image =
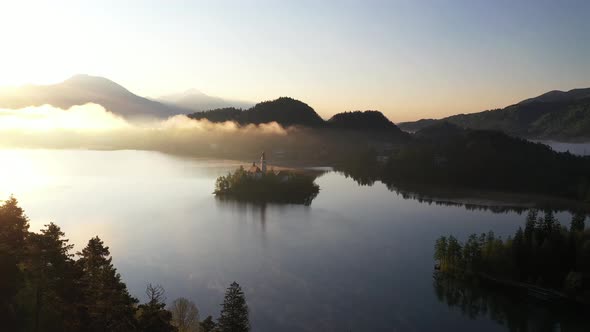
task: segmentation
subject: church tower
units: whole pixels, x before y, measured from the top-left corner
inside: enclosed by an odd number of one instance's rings
[[[265,155],[265,152],[262,152],[261,158],[260,161],[260,165],[262,173],[265,174],[267,171],[267,167]]]

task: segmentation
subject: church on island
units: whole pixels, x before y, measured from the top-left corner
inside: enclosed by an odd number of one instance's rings
[[[258,178],[262,176],[262,174],[266,174],[267,170],[267,164],[265,154],[263,151],[260,160],[260,167],[255,164],[257,163],[253,162],[251,167],[248,170],[248,172]]]
[[[273,171],[271,168],[270,172],[267,167],[267,162],[265,152],[262,152],[261,158],[258,166],[255,161],[247,170],[247,174],[255,179],[261,179],[264,175],[269,174],[269,172],[273,174],[279,178],[280,182],[285,182],[291,180],[291,175],[286,171]]]

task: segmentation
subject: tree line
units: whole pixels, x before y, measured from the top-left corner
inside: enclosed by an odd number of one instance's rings
[[[508,280],[523,282],[564,292],[568,295],[583,301],[590,301],[590,230],[585,227],[586,214],[582,213],[574,213],[569,227],[562,226],[551,211],[545,211],[543,217],[534,209],[528,212],[524,229],[520,227],[515,233],[504,240],[492,232],[470,235],[463,244],[453,236],[442,236],[435,241],[434,256],[440,270],[455,275],[485,275]]]
[[[54,222],[47,225],[38,233],[29,231],[29,220],[15,198],[11,197],[0,206],[0,294],[0,319],[2,331],[85,331],[94,332],[113,331],[184,332],[202,331],[237,332],[250,330],[247,304],[241,287],[235,282],[227,289],[219,318],[215,321],[210,315],[200,322],[198,309],[194,303],[185,298],[176,299],[167,307],[163,286],[149,284],[146,289],[147,302],[140,304],[137,298],[132,297],[113,264],[109,249],[98,236],[91,238],[83,249],[75,255],[71,253],[73,246]]]

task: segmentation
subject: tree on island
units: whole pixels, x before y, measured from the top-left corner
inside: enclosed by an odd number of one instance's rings
[[[245,296],[241,288],[237,282],[233,282],[227,290],[225,294],[225,297],[218,323],[219,330],[222,332],[245,332],[250,331],[250,326],[248,314],[248,307],[246,303]]]

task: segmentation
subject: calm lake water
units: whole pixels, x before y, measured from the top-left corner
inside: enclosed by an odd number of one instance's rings
[[[506,308],[491,304],[489,310],[467,315],[433,281],[433,245],[437,236],[453,234],[464,240],[468,234],[492,231],[503,236],[511,234],[524,223],[525,216],[512,212],[497,214],[482,210],[468,210],[461,207],[422,203],[399,196],[380,183],[363,187],[337,173],[329,172],[316,179],[322,190],[310,206],[274,205],[258,206],[217,201],[212,194],[215,178],[238,166],[239,162],[181,158],[154,152],[136,151],[0,150],[0,198],[5,199],[11,192],[17,197],[31,220],[31,228],[36,231],[51,220],[61,226],[79,251],[93,235],[99,235],[111,249],[115,264],[132,293],[143,301],[146,283],[163,284],[169,301],[183,295],[198,304],[202,318],[210,314],[217,316],[225,288],[235,279],[244,289],[251,312],[253,331],[507,331],[507,311],[517,320],[533,324],[532,330],[585,330],[572,319],[527,301],[511,300],[502,302]],[[569,224],[569,213],[558,213],[562,223]],[[465,294],[465,290],[447,289],[452,294]]]

